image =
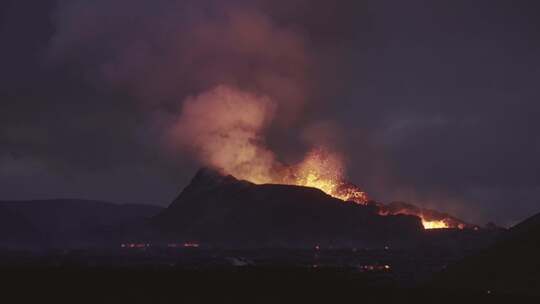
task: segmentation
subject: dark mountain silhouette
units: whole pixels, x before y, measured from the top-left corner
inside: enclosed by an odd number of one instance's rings
[[[194,240],[214,244],[236,246],[311,246],[318,244],[341,246],[397,243],[404,243],[416,238],[423,230],[420,219],[409,215],[381,216],[377,214],[378,210],[376,206],[363,206],[338,200],[315,188],[274,184],[258,185],[238,180],[231,176],[225,176],[208,169],[201,169],[173,203],[152,219],[152,225],[169,238],[179,240]]]
[[[487,293],[504,293],[527,294],[540,296],[540,213],[511,228],[498,242],[492,246],[451,266],[445,271],[437,276],[433,281],[433,285],[444,288],[458,288],[482,290]]]
[[[97,201],[65,199],[51,200],[21,201],[0,201],[0,242],[0,246],[12,246],[69,247],[113,244],[117,245],[118,240],[128,232],[159,212],[161,208],[156,206],[128,204],[123,205]]]
[[[126,204],[122,205],[104,202],[72,199],[0,202],[0,248],[27,247],[43,249],[54,248],[80,248],[118,246],[120,242],[149,242],[153,243],[197,241],[209,245],[240,248],[249,247],[311,247],[316,246],[357,247],[384,246],[418,248],[429,247],[454,250],[473,250],[483,247],[493,239],[496,233],[468,230],[424,231],[420,218],[412,215],[379,215],[380,206],[376,204],[361,205],[336,199],[315,188],[274,184],[258,185],[223,175],[208,169],[201,169],[173,203],[166,210],[156,206]]]

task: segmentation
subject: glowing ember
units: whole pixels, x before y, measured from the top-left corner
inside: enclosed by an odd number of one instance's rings
[[[241,172],[237,172],[225,171],[237,178],[246,180],[256,184],[262,184],[266,183],[275,184],[283,184],[310,187],[319,189],[329,195],[344,201],[351,201],[360,204],[366,204],[368,200],[367,194],[354,185],[344,181],[344,169],[343,162],[339,154],[331,152],[322,148],[317,148],[310,151],[306,156],[303,161],[294,166],[289,166],[279,165],[280,169],[261,169],[258,165],[245,167]],[[258,174],[261,172],[273,172],[265,174]],[[248,169],[253,168],[253,170]]]
[[[285,183],[295,185],[317,188],[332,196],[345,201],[352,201],[361,204],[367,203],[368,199],[366,193],[362,191],[357,187],[351,184],[345,182],[343,177],[344,173],[343,163],[339,155],[330,153],[323,149],[319,148],[311,151],[301,163],[292,170],[291,178],[285,179]]]
[[[425,229],[439,229],[450,228],[450,226],[443,220],[428,221],[422,218],[422,223]]]

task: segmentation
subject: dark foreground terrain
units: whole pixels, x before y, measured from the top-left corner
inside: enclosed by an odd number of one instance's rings
[[[113,250],[81,250],[42,252],[5,251],[0,254],[0,279],[2,283],[2,298],[16,300],[9,303],[236,303],[340,303],[344,302],[385,303],[538,303],[540,294],[506,291],[481,285],[461,286],[452,281],[442,285],[440,280],[431,280],[440,273],[454,273],[454,267],[463,261],[462,257],[446,252],[429,250],[407,251],[389,249],[286,249],[224,250],[197,248],[164,248],[150,247],[132,248],[128,246]],[[469,273],[452,274],[454,278],[467,278],[475,273],[476,269],[471,267]],[[506,278],[518,283],[520,277]]]
[[[453,244],[458,237],[466,240],[457,243],[465,244],[476,239],[476,231],[434,231],[427,234],[426,245],[413,250],[389,247],[371,248],[331,248],[320,246],[301,249],[255,249],[247,250],[217,249],[194,243],[168,244],[164,245],[124,243],[112,248],[35,250],[31,251],[6,249],[0,251],[0,277],[3,299],[7,299],[6,303],[335,303],[350,302],[373,303],[540,303],[539,220],[538,215],[511,229],[492,245],[480,250],[452,250],[446,240]]]
[[[540,214],[538,214],[511,228],[505,236],[493,245],[488,247],[473,255],[468,256],[454,263],[445,272],[437,273],[432,283],[437,286],[453,286],[457,288],[468,289],[473,288],[478,289],[495,290],[508,293],[536,295],[540,297]]]
[[[3,269],[1,273],[3,281],[8,283],[3,285],[3,298],[16,300],[10,303],[356,303],[533,303],[538,303],[536,299],[530,297],[474,291],[414,288],[400,288],[390,284],[373,281],[370,274],[349,272],[332,268],[311,269],[290,267],[275,267],[217,268],[200,270],[186,269],[143,268],[131,269],[107,268],[53,267],[47,268]]]
[[[540,303],[540,215],[536,215],[510,229],[502,229],[495,226],[424,230],[418,217],[405,215],[381,216],[370,206],[348,204],[330,197],[317,189],[277,185],[254,185],[202,170],[168,208],[78,200],[61,200],[0,203],[0,303],[286,303],[336,303],[345,302],[380,303]]]

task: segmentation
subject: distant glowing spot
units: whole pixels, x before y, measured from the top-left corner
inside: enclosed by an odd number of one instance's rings
[[[449,226],[446,222],[442,220],[428,221],[424,219],[422,219],[422,223],[424,227],[424,229],[440,229],[449,228]]]
[[[197,243],[185,243],[184,242],[183,247],[188,248],[198,248],[200,245]]]

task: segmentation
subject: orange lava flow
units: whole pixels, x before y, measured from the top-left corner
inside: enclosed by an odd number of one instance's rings
[[[315,149],[309,153],[303,161],[297,166],[290,168],[291,172],[283,181],[287,184],[317,188],[329,195],[344,201],[352,201],[359,204],[366,204],[368,200],[367,194],[354,185],[345,182],[343,177],[344,173],[343,163],[338,155],[329,153],[321,149]]]
[[[441,229],[450,228],[450,227],[444,220],[440,220],[428,221],[421,217],[424,229]]]
[[[333,153],[321,148],[310,151],[299,164],[291,166],[282,166],[280,170],[275,170],[274,174],[258,175],[252,172],[264,172],[264,170],[246,170],[247,176],[244,174],[241,178],[257,184],[269,183],[293,185],[316,188],[331,196],[346,202],[352,202],[362,205],[367,205],[369,200],[367,194],[358,187],[345,181],[345,170],[343,161],[339,154]],[[437,229],[456,228],[463,229],[465,225],[445,215],[440,214],[436,215],[433,211],[425,210],[409,204],[404,204],[397,208],[387,205],[374,202],[370,202],[379,208],[378,213],[383,216],[396,215],[402,214],[416,216],[420,218],[424,229]]]

